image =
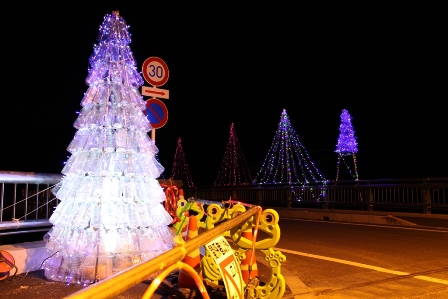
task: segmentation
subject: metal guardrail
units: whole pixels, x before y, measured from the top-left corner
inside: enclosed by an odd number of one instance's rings
[[[422,179],[351,181],[330,182],[326,184],[288,185],[282,186],[250,185],[240,186],[184,188],[185,198],[191,198],[218,201],[231,199],[244,201],[244,202],[265,207],[317,208],[338,210],[342,209],[372,211],[389,211],[421,213],[448,214],[448,178],[428,178]],[[52,187],[61,180],[62,174],[4,171],[0,171],[0,236],[6,234],[14,234],[35,231],[51,225],[48,221],[58,201],[51,192]]]
[[[229,199],[238,200],[266,207],[311,208],[372,211],[388,211],[432,214],[448,214],[448,178],[441,178],[431,179],[387,180],[361,181],[348,181],[332,182],[325,184],[311,184],[300,186],[261,186],[257,185],[251,186],[239,186],[196,188],[184,188],[185,199],[191,197],[218,201]]]
[[[54,209],[59,202],[51,192],[52,187],[61,181],[62,174],[37,173],[8,171],[0,171],[0,235],[5,234],[12,234],[41,231],[49,229],[38,229],[38,227],[52,226],[48,221]]]

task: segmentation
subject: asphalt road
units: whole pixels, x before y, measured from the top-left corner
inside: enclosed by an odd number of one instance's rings
[[[288,258],[282,268],[291,272],[300,279],[309,288],[316,298],[322,299],[357,298],[369,299],[386,298],[410,298],[414,299],[439,298],[448,298],[448,229],[439,228],[435,229],[428,226],[414,226],[410,227],[369,225],[349,223],[339,223],[324,221],[298,220],[291,220],[281,219],[280,224],[282,235],[280,240],[275,249],[281,251]]]
[[[313,298],[324,299],[355,298],[406,298],[415,299],[448,298],[448,223],[446,219],[426,219],[416,218],[405,220],[416,222],[416,226],[409,227],[397,226],[383,226],[303,220],[280,219],[281,237],[275,249],[286,255],[287,259],[281,266],[287,285],[283,298],[288,299],[296,298],[304,299]],[[0,280],[0,299],[9,298],[32,299],[52,299],[63,298],[85,287],[77,285],[66,285],[60,282],[48,281],[43,274],[43,269],[10,277]],[[202,298],[201,294],[195,291],[176,288],[177,273],[172,273],[162,284],[152,298]],[[116,299],[140,299],[152,281],[147,280],[117,296]],[[271,274],[269,266],[257,254],[260,282],[266,282]],[[206,286],[211,299],[227,298],[223,286]],[[425,279],[415,278],[420,276]]]

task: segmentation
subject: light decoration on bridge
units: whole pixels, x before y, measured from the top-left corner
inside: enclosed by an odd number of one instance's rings
[[[236,132],[234,123],[231,123],[228,141],[225,149],[224,156],[222,161],[221,166],[216,179],[213,186],[228,186],[249,185],[253,184],[251,176],[247,162],[244,155]]]
[[[174,247],[174,234],[169,226],[173,219],[161,203],[167,198],[157,179],[165,168],[155,159],[158,150],[148,133],[152,128],[144,113],[145,103],[138,89],[144,82],[136,67],[136,62],[129,46],[131,41],[127,26],[123,18],[116,12],[105,15],[97,39],[98,43],[89,59],[90,66],[86,80],[88,88],[81,102],[82,109],[73,126],[78,130],[67,149],[71,154],[62,170],[63,180],[52,190],[60,202],[50,218],[53,227],[44,237],[49,255],[44,267],[47,279],[69,283],[87,284],[107,278],[118,272],[159,255]]]
[[[340,133],[338,139],[338,141],[335,152],[338,153],[338,160],[337,164],[336,177],[335,181],[338,181],[340,174],[340,166],[341,162],[345,165],[349,175],[351,179],[358,180],[358,175],[356,159],[356,154],[358,151],[356,139],[354,132],[353,126],[351,122],[352,118],[347,109],[343,109],[340,118],[340,125],[339,129]],[[349,162],[344,159],[348,156],[351,156],[353,160],[353,166],[354,170],[353,173],[349,165]]]
[[[325,183],[326,179],[312,160],[308,152],[297,133],[290,122],[289,117],[285,109],[283,109],[275,136],[263,164],[254,181],[255,184],[266,185],[276,185],[280,184],[295,185],[304,185],[310,183]]]
[[[179,136],[177,143],[171,174],[170,179],[175,180],[181,180],[184,186],[189,187],[194,187],[194,185],[186,158],[185,153],[182,146],[181,138]]]

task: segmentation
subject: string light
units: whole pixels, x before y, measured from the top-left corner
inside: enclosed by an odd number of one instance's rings
[[[235,128],[234,123],[231,123],[230,131],[228,140],[219,172],[213,186],[227,186],[250,185],[252,184],[252,179],[250,174],[248,165],[244,155],[238,138],[236,132]]]
[[[300,138],[291,124],[289,118],[285,109],[283,109],[278,127],[269,150],[260,170],[253,183],[263,185],[276,185],[281,184],[296,185],[300,185],[319,182],[323,183],[327,181],[324,176],[317,167],[311,158]]]
[[[343,109],[340,118],[340,123],[339,130],[340,132],[335,152],[338,153],[338,159],[336,175],[336,182],[339,178],[340,172],[340,163],[343,162],[351,178],[358,180],[358,174],[356,160],[356,154],[358,151],[356,139],[353,127],[351,122],[352,118],[347,109]],[[345,158],[347,156],[352,156],[353,160],[354,170],[353,174]]]
[[[176,147],[174,159],[170,178],[173,180],[182,180],[183,184],[188,187],[194,187],[194,184],[191,177],[188,164],[186,158],[185,154],[182,147],[181,138],[179,137],[177,141],[177,147]]]
[[[45,261],[45,275],[48,279],[67,283],[88,284],[104,279],[136,264],[150,259],[174,247],[174,234],[169,227],[173,219],[161,203],[166,200],[165,194],[157,179],[165,169],[157,160],[158,148],[148,135],[152,128],[147,118],[141,111],[145,108],[146,104],[138,89],[144,83],[141,75],[136,69],[136,62],[128,44],[132,41],[125,20],[116,12],[105,16],[97,38],[98,43],[89,59],[89,68],[86,82],[89,86],[81,102],[82,108],[73,125],[77,130],[67,149],[71,154],[62,170],[64,176],[57,188],[52,191],[60,201],[49,220],[54,225],[44,238],[47,251],[53,256]]]

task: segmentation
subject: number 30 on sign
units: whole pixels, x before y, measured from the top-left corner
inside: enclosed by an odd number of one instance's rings
[[[145,60],[143,64],[142,69],[143,76],[148,83],[156,87],[164,85],[167,81],[169,77],[169,70],[166,63],[161,59],[157,57],[150,57]]]

